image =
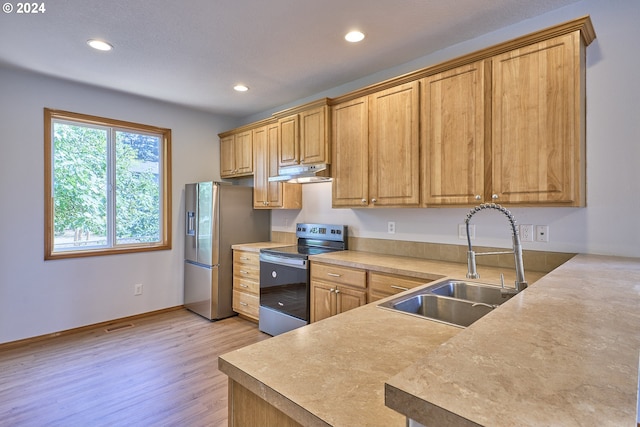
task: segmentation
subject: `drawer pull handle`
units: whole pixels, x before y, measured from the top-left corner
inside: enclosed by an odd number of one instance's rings
[[[246,257],[240,257],[240,260],[250,260],[250,258]]]
[[[410,289],[405,287],[394,285],[390,285],[391,288],[403,291],[406,291]]]
[[[333,277],[341,277],[341,275],[336,273],[327,273],[328,276]]]
[[[244,274],[248,274],[248,271],[242,270],[240,270],[240,273]]]
[[[240,283],[240,286],[244,288],[248,288],[248,285]]]
[[[244,306],[248,306],[249,305],[245,302],[240,302],[240,305]]]

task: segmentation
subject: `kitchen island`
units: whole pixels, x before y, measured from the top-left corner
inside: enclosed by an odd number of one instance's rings
[[[424,424],[439,425],[532,425],[540,424],[571,425],[635,425],[637,389],[640,318],[640,260],[580,255],[540,279],[537,283],[468,328],[463,329],[382,309],[373,303],[221,356],[218,367],[230,377],[230,425],[240,425],[244,402],[234,399],[234,388],[290,419],[290,425],[327,426],[405,426],[406,416]],[[454,277],[464,277],[466,265]]]

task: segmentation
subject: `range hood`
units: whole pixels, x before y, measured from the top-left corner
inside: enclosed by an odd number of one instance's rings
[[[332,180],[331,177],[325,176],[317,176],[318,173],[327,170],[327,164],[317,164],[313,165],[298,165],[282,167],[279,168],[279,175],[267,178],[269,182],[307,183],[326,182]]]

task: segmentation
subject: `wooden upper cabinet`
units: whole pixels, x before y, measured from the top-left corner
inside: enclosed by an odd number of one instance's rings
[[[492,108],[492,191],[495,202],[509,204],[533,204],[579,206],[585,204],[584,183],[584,104],[584,84],[585,62],[584,47],[579,31],[540,42],[496,56],[492,60],[493,87]]]
[[[268,179],[269,173],[268,169],[269,165],[269,154],[267,136],[267,126],[263,126],[253,130],[254,162],[254,189],[253,196],[254,208],[264,208],[268,203]]]
[[[294,114],[278,119],[279,131],[279,166],[288,166],[297,165],[300,163],[299,140],[299,118],[298,114]]]
[[[484,60],[423,78],[421,89],[421,126],[423,150],[422,151],[423,203],[427,205],[464,205],[477,203],[484,198],[485,188],[484,175],[485,171],[484,150],[485,138],[484,131],[485,109]]]
[[[291,209],[300,209],[302,206],[302,193],[300,184],[290,184],[279,182],[269,182],[268,177],[278,175],[278,142],[279,126],[277,122],[273,122],[253,130],[253,137],[255,161],[254,170],[254,208],[259,209],[272,209],[276,208]]]
[[[328,108],[326,105],[321,107],[311,109],[307,111],[303,111],[299,114],[300,128],[300,163],[307,164],[330,163],[329,136],[329,130],[328,121],[329,117]]]
[[[237,172],[235,173],[238,175],[249,175],[253,173],[253,154],[252,131],[246,131],[240,133],[235,136],[235,142],[234,146],[235,154],[235,160]]]
[[[375,206],[418,206],[420,201],[419,182],[419,82],[415,81],[375,93],[369,96],[369,193],[370,203]]]
[[[297,113],[288,115],[279,119],[279,166],[290,166],[310,164],[330,163],[330,132],[328,107],[324,99],[321,106],[313,105],[297,109]]]
[[[228,135],[226,135],[220,138],[220,173],[221,177],[225,178],[241,176],[245,176],[253,174],[253,144],[252,131],[248,130]]]
[[[332,167],[333,185],[332,205],[335,207],[418,206],[420,198],[419,189],[419,82],[415,81],[336,105],[332,109],[332,146],[334,154]]]
[[[233,176],[235,172],[235,168],[234,145],[235,139],[234,135],[229,135],[220,139],[220,173],[221,177]]]
[[[367,96],[332,106],[332,147],[333,151],[332,168],[333,183],[332,188],[332,206],[337,207],[368,206],[368,200],[368,102]]]

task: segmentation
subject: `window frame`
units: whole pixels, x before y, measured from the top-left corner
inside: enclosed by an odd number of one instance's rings
[[[84,114],[46,108],[44,108],[44,149],[45,183],[44,194],[45,216],[44,221],[45,247],[44,259],[48,260],[142,252],[165,250],[170,250],[172,246],[171,225],[172,188],[171,169],[171,129]],[[53,120],[61,120],[73,122],[80,124],[99,126],[134,132],[160,134],[162,139],[160,150],[162,157],[160,164],[161,171],[160,190],[161,197],[160,216],[160,241],[151,243],[129,244],[104,248],[94,248],[59,251],[54,250],[54,236],[53,163]]]

